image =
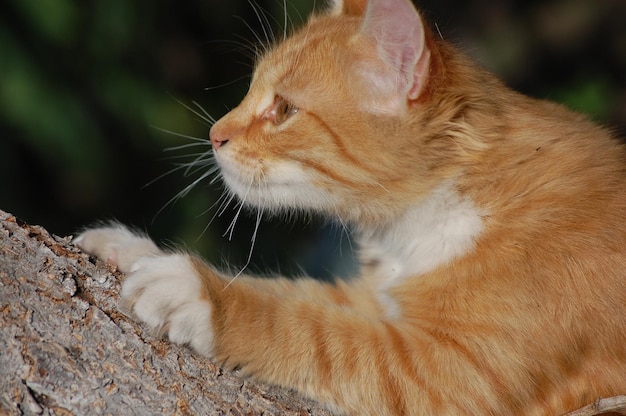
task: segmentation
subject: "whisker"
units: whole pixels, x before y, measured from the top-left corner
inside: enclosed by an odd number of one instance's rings
[[[287,38],[288,26],[288,19],[289,19],[287,11],[287,4],[286,0],[283,0],[283,11],[284,15],[283,30],[283,40],[284,42]]]
[[[191,176],[187,173],[191,167],[198,165],[196,170],[192,173],[194,173],[207,166],[216,162],[207,159],[186,163],[178,163],[174,165],[175,167],[164,173],[160,175],[154,179],[145,184],[142,188],[150,186],[162,178],[182,169],[186,169],[185,170],[184,176]],[[210,169],[211,174],[220,169],[216,166],[215,166]],[[173,158],[182,157],[187,157],[185,156],[177,156]]]
[[[180,133],[176,132],[166,129],[153,125],[150,125],[151,128],[158,130],[165,133],[173,135],[179,137],[195,141],[209,144],[210,140]],[[164,150],[168,150],[172,148],[167,148]]]
[[[229,282],[224,288],[223,290],[227,289],[248,267],[251,261],[252,256],[254,248],[259,227],[261,222],[263,210],[260,207],[257,211],[255,226],[251,240],[251,244],[246,263],[244,265],[239,271]]]
[[[206,158],[213,153],[207,152],[205,153],[201,153],[192,161],[188,163],[184,164],[187,168],[184,173],[185,177],[190,176],[191,169],[195,167],[206,167],[207,165],[216,164],[212,158]],[[214,171],[218,168],[215,166],[211,169]],[[193,172],[197,172],[197,170]]]
[[[187,166],[187,168],[184,173],[186,177],[189,177],[198,174],[198,172],[204,171],[205,173],[201,174],[203,180],[204,179],[210,176],[211,176],[218,171],[219,171],[219,167],[215,166],[211,167],[208,169],[206,169],[206,164],[199,166],[192,170],[193,166]]]
[[[344,221],[340,218],[338,216],[338,221],[343,232],[341,233],[340,234],[340,255],[343,256],[343,253],[341,253],[341,244],[343,240],[343,237],[345,234],[352,256],[355,252],[354,248],[352,244],[352,239],[348,228]]]
[[[198,102],[194,100],[194,101],[191,102],[204,114],[206,118],[204,118],[208,120],[213,124],[215,124],[216,121],[214,117],[209,114]]]
[[[253,59],[251,60],[258,60],[262,55],[263,45],[257,42],[257,43],[252,42],[247,38],[238,34],[234,36],[238,38],[242,41],[240,43],[232,41],[239,46],[244,50],[252,54],[252,56],[248,57]],[[237,61],[241,64],[246,65],[250,64],[248,62]]]
[[[434,24],[437,32],[438,32],[439,36],[442,39],[440,40],[444,40],[444,38],[440,29],[438,23],[436,23]]]
[[[271,25],[267,17],[266,11],[258,4],[252,0],[248,0],[249,5],[250,5],[255,13],[263,31],[266,40],[264,49],[267,50],[269,46],[273,45],[275,43],[275,39],[274,34],[271,28]]]
[[[240,40],[227,39],[216,41],[208,41],[204,43],[209,44],[216,44],[220,46],[224,46],[229,45],[229,48],[225,50],[228,52],[238,52],[242,53],[247,52],[254,52],[256,48],[256,44],[245,37],[238,34],[233,34]],[[237,16],[233,16],[238,19],[241,20],[241,18]],[[257,56],[254,53],[253,56]]]
[[[205,146],[210,145],[210,144],[209,140],[205,139],[201,139],[202,141],[201,143],[199,138],[199,142],[195,143],[191,143],[182,145],[174,146],[163,149],[164,152],[168,152],[181,150],[190,148],[194,147]],[[191,155],[180,155],[176,156],[172,156],[171,158],[177,158],[188,157]],[[206,153],[207,152],[203,152],[202,154]]]
[[[209,183],[209,185],[213,185],[214,184],[222,178],[218,176],[215,176]]]
[[[184,177],[192,177],[198,174],[200,175],[169,199],[155,214],[153,220],[166,208],[182,198],[188,195],[191,190],[207,178],[214,175],[219,169],[213,156],[212,147],[209,151],[180,155],[175,155],[165,159],[183,159],[193,158],[192,161],[175,163],[173,168],[164,173],[147,183],[144,187],[150,186],[159,180],[175,172],[182,171]],[[201,146],[210,146],[210,140],[176,132],[153,125],[151,127],[162,132],[192,141],[189,143],[165,148],[163,152],[169,152],[178,151]],[[201,106],[195,100],[193,103],[201,112],[195,110],[174,97],[171,97],[178,103],[188,110],[200,117],[203,121],[211,124],[215,122],[214,118]]]
[[[246,78],[250,78],[248,74],[247,74],[225,83],[210,87],[205,87],[204,89],[205,91],[209,91],[225,87],[231,85],[232,85]]]
[[[214,117],[209,116],[209,118],[206,117],[201,113],[191,107],[180,100],[173,96],[171,96],[171,98],[188,110],[197,116],[203,121],[209,125],[207,126],[212,126],[215,122],[216,121],[212,118]],[[206,112],[203,108],[202,111],[206,113]]]
[[[225,211],[228,206],[233,200],[236,196],[234,192],[228,192],[228,199],[225,199],[223,203],[220,206],[217,213],[217,216],[221,216]]]
[[[166,207],[173,205],[172,204],[188,195],[191,190],[199,183],[214,172],[210,171],[207,171],[199,177],[186,186],[180,191],[171,198],[159,209],[155,215],[155,219]]]
[[[213,210],[217,206],[222,204],[224,199],[228,197],[228,192],[226,189],[220,196],[212,205],[197,216],[198,218]],[[196,242],[206,233],[213,222],[217,216],[218,210],[215,210],[214,214],[205,226],[202,231],[197,238]]]
[[[235,227],[235,225],[239,217],[244,206],[248,195],[252,186],[252,182],[251,182],[241,200],[239,204],[239,207],[234,217],[223,236],[229,235],[228,236],[228,240],[232,242],[232,237]]]
[[[141,187],[144,189],[149,186],[153,185],[154,183],[167,176],[183,168],[185,166],[176,166],[170,170],[158,176]]]
[[[243,22],[244,24],[252,34],[258,43],[260,45],[264,47],[263,49],[266,50],[264,46],[264,44],[261,38],[252,27],[243,17],[239,16],[235,16],[235,18]],[[257,57],[259,56],[258,54]]]

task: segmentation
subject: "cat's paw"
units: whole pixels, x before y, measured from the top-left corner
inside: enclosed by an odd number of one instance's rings
[[[151,328],[168,335],[169,341],[189,345],[197,351],[210,356],[212,352],[213,334],[211,323],[211,305],[203,289],[199,274],[187,254],[163,254],[156,256],[144,257],[135,262],[122,285],[121,295],[128,308],[141,320]]]
[[[143,257],[153,255],[161,252],[154,242],[147,237],[133,232],[123,225],[117,224],[112,225],[104,227],[89,229],[83,232],[73,240],[76,245],[86,252],[95,256],[115,266],[122,272],[129,272],[134,262]]]

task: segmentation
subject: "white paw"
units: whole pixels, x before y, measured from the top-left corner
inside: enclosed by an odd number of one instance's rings
[[[83,250],[113,265],[117,266],[120,271],[125,272],[129,271],[135,261],[142,257],[156,254],[160,251],[153,241],[146,237],[133,232],[124,226],[119,224],[98,228],[90,229],[80,234],[73,242]]]
[[[122,285],[121,296],[135,315],[152,329],[167,332],[169,339],[173,342],[189,345],[199,352],[211,356],[214,335],[211,326],[211,306],[202,286],[198,272],[193,266],[188,256],[183,254],[164,254],[158,256],[144,257],[135,262]]]

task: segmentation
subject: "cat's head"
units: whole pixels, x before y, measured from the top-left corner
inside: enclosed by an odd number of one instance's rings
[[[442,146],[429,144],[433,138],[419,130],[427,128],[425,118],[433,90],[436,54],[432,37],[410,0],[336,0],[327,12],[312,17],[306,26],[267,52],[258,62],[248,93],[241,103],[212,127],[210,136],[225,184],[247,203],[267,209],[292,208],[318,211],[356,221],[383,217],[394,210],[401,210],[430,189],[445,175]]]

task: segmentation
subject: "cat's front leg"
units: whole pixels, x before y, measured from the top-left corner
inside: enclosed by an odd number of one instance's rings
[[[140,258],[161,253],[161,251],[152,240],[148,237],[132,231],[123,225],[116,223],[109,224],[111,225],[88,229],[77,236],[72,242],[86,252],[97,257],[106,262],[115,266],[121,271],[125,273],[129,272],[133,264]]]
[[[79,235],[74,241],[80,248],[118,267],[126,276],[122,284],[121,297],[128,309],[151,328],[161,333],[167,333],[169,339],[177,343],[188,344],[201,353],[208,355],[212,355],[213,333],[211,326],[211,314],[212,308],[206,291],[191,256],[187,254],[161,251],[148,237],[133,232],[120,224],[88,230]],[[220,279],[216,274],[215,279]]]

